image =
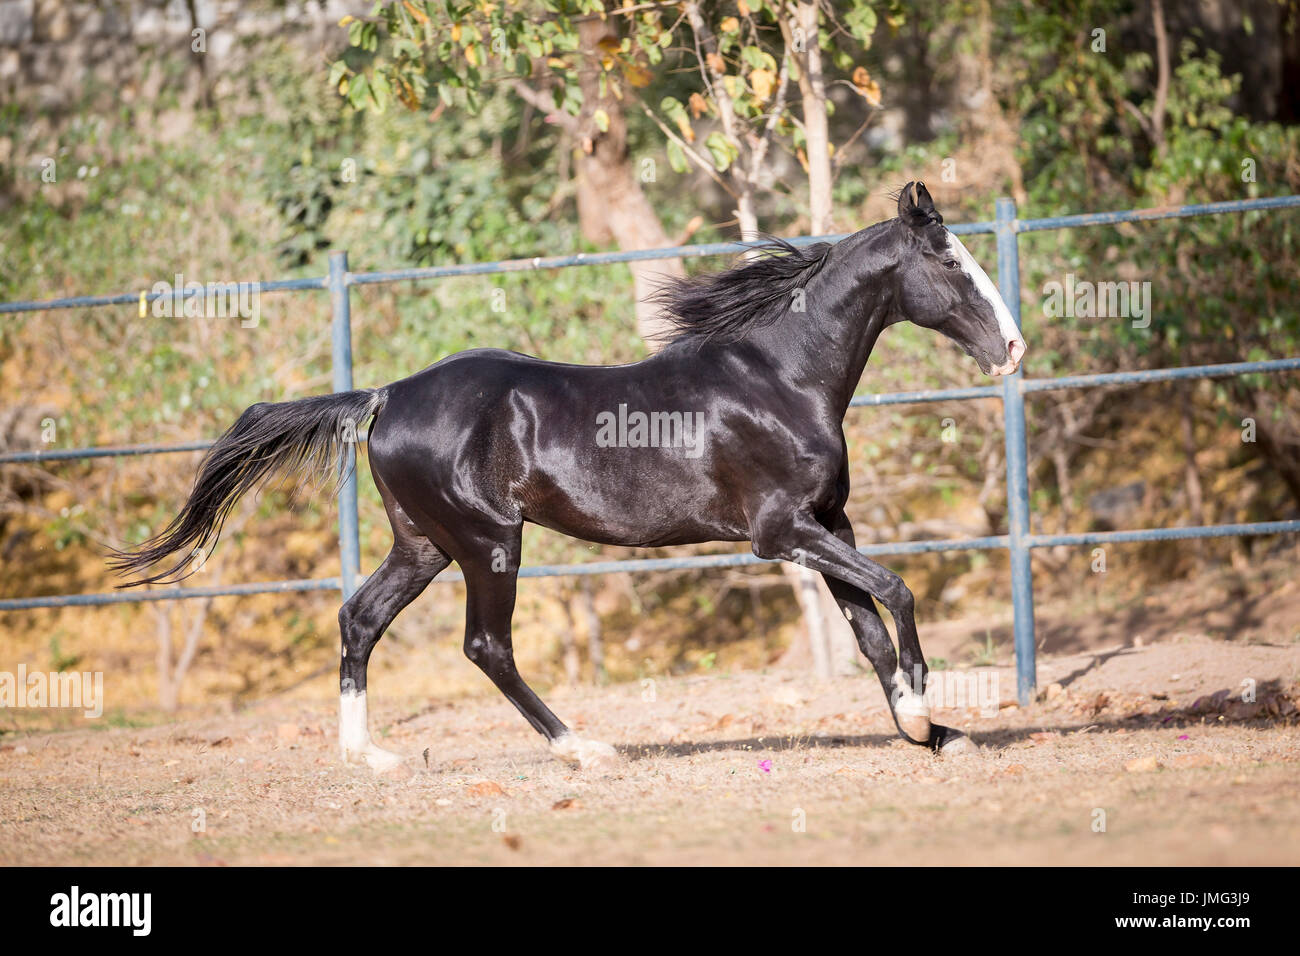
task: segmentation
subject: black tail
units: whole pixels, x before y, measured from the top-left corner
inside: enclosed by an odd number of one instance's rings
[[[204,456],[194,488],[183,509],[161,533],[132,552],[115,552],[109,566],[123,575],[142,571],[171,555],[182,554],[182,558],[164,571],[118,586],[125,587],[154,583],[176,583],[198,570],[200,563],[192,558],[209,552],[208,544],[215,545],[226,517],[239,498],[276,472],[314,471],[325,475],[334,467],[342,444],[354,440],[361,427],[382,409],[387,396],[384,389],[352,391],[282,403],[260,403],[249,407]]]

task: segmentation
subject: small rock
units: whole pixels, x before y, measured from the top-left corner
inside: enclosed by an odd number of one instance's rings
[[[1152,756],[1148,756],[1135,759],[1128,762],[1125,766],[1126,772],[1135,773],[1153,772],[1159,769],[1160,764],[1156,757]]]
[[[778,689],[772,696],[772,701],[778,705],[791,708],[797,708],[803,705],[804,701],[801,695],[794,688],[786,686]]]
[[[467,792],[474,796],[491,796],[504,795],[505,791],[497,783],[490,781],[481,781],[471,785],[467,788]]]

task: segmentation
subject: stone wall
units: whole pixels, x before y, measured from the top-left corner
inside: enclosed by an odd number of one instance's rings
[[[291,32],[314,46],[339,44],[343,37],[336,21],[357,5],[338,0],[311,0],[286,3],[273,0],[60,0],[0,0],[0,102],[14,101],[57,113],[71,108],[102,91],[103,97],[129,100],[158,92],[148,81],[149,76],[187,77],[178,93],[192,99],[200,95],[204,84],[215,82],[223,72],[240,68],[244,38]],[[194,69],[151,69],[169,61],[181,67],[188,61]],[[194,52],[196,24],[204,53]]]

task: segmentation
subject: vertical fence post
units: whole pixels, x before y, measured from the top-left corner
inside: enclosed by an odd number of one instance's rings
[[[360,558],[358,506],[356,467],[356,428],[350,441],[344,445],[339,465],[345,475],[338,497],[338,516],[341,569],[341,590],[345,602],[356,591]],[[332,368],[334,393],[349,391],[353,389],[348,258],[346,250],[330,253],[328,280],[332,311]]]
[[[1023,707],[1034,699],[1036,688],[1036,659],[1031,552],[1026,542],[1030,532],[1026,431],[1024,401],[1021,385],[1024,366],[1003,380],[1004,429],[1005,433],[1010,562],[1014,619],[1014,641],[1017,677],[1017,700]],[[1019,261],[1018,257],[1017,210],[1013,199],[1004,197],[996,201],[996,230],[999,290],[1017,325],[1021,325]]]

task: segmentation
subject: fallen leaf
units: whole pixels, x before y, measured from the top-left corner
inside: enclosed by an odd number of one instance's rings
[[[475,796],[487,796],[504,795],[505,791],[497,783],[490,781],[482,781],[471,785],[466,789],[469,793]]]
[[[552,805],[551,810],[582,809],[584,806],[580,799],[574,798],[563,798]]]

